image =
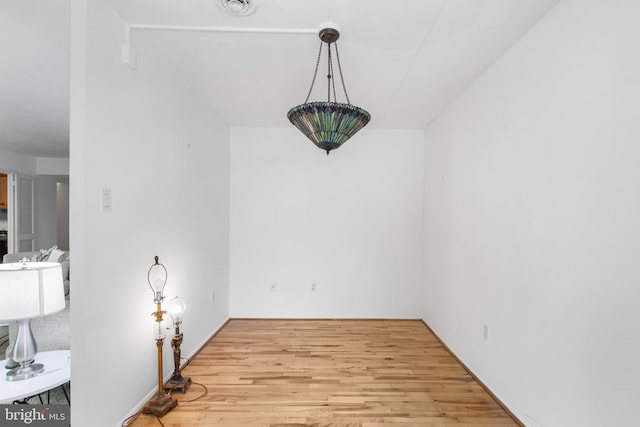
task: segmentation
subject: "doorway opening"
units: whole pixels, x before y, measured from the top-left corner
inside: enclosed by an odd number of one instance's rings
[[[47,175],[29,176],[0,171],[0,263],[6,253],[26,252],[58,246],[61,250],[69,250],[69,176],[51,176]]]

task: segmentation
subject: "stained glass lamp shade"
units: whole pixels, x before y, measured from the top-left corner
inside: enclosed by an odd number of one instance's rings
[[[319,35],[321,42],[318,58],[310,90],[304,103],[290,109],[287,116],[291,123],[296,127],[319,148],[324,149],[328,155],[331,150],[338,148],[368,123],[372,117],[367,111],[350,103],[344,83],[336,41],[339,37],[339,32],[331,28],[327,28],[320,31]],[[323,43],[327,43],[328,59],[328,102],[308,102],[315,82],[322,52]],[[335,83],[333,79],[333,66],[331,52],[331,44],[335,44],[335,49],[340,77],[347,103],[336,102]],[[334,101],[331,101],[332,88]]]
[[[323,149],[328,153],[332,150],[338,148],[352,136],[366,125],[371,120],[368,112],[359,107],[348,104],[332,102],[313,102],[299,105],[291,109],[288,114],[289,120],[319,148]]]

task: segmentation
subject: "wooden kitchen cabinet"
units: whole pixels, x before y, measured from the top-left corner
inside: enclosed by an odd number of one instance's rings
[[[7,179],[7,175],[5,174],[0,174],[0,209],[7,209],[8,207],[8,194]]]

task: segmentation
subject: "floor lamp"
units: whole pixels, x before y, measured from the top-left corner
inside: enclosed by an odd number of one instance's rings
[[[148,274],[148,282],[154,294],[154,298],[157,308],[151,315],[155,317],[155,323],[154,327],[157,350],[158,366],[158,390],[156,394],[143,408],[143,413],[148,414],[152,414],[161,417],[178,405],[177,400],[164,392],[163,379],[163,359],[162,355],[165,333],[165,329],[163,325],[163,315],[167,312],[162,310],[161,305],[164,299],[163,293],[167,278],[167,271],[163,264],[159,263],[158,256],[155,256],[155,262],[150,268]]]
[[[174,358],[174,371],[171,378],[164,386],[164,390],[179,391],[185,393],[188,386],[191,382],[190,377],[183,377],[180,370],[181,350],[181,346],[183,339],[183,335],[180,329],[182,323],[182,319],[185,309],[185,304],[183,299],[177,296],[169,301],[169,314],[173,321],[175,332],[171,342]]]

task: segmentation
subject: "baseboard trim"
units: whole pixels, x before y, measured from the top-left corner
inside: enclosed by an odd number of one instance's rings
[[[195,350],[186,358],[188,360],[181,367],[181,369],[185,367],[199,354],[209,341],[215,337],[231,319],[227,318],[221,322],[211,335],[203,340],[199,346],[196,346]],[[156,385],[138,404],[134,406],[127,416],[122,419],[115,427],[121,427],[129,420],[137,414],[143,407],[158,391],[158,386]],[[170,369],[170,372],[164,376],[164,382],[166,383],[171,377],[174,371]]]
[[[524,423],[519,419],[515,415],[483,382],[483,381],[474,374],[457,356],[437,334],[433,330],[426,322],[424,319],[420,319],[425,326],[436,338],[440,343],[447,351],[465,370],[492,398],[520,427],[526,427]]]
[[[190,354],[185,363],[181,365],[181,370],[188,366],[194,358],[198,356],[208,343],[217,336],[220,331],[228,324],[231,319],[228,318],[222,322],[214,331],[210,336],[201,342],[199,346],[197,346],[195,350]]]

